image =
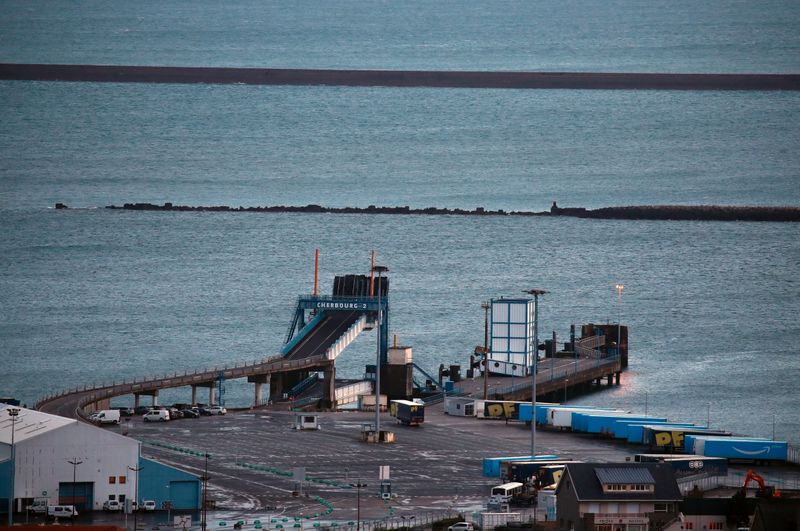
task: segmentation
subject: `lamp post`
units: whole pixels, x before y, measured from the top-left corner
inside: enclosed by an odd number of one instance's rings
[[[403,522],[403,528],[407,527],[406,524],[406,520],[408,520],[409,526],[410,524],[413,528],[413,521],[415,518],[415,516],[409,516],[401,515],[401,518]]]
[[[372,271],[378,273],[377,300],[378,305],[377,322],[377,344],[376,367],[375,393],[376,405],[376,419],[375,423],[376,431],[376,442],[380,442],[380,375],[381,361],[382,341],[383,337],[382,330],[382,308],[381,303],[382,281],[382,274],[388,271],[388,267],[379,265],[372,266]]]
[[[9,407],[7,410],[12,422],[11,439],[11,460],[10,483],[10,488],[8,500],[8,525],[10,528],[13,524],[13,506],[15,490],[15,426],[16,420],[20,412],[20,408]]]
[[[532,396],[531,400],[532,406],[531,431],[531,453],[532,459],[535,459],[536,453],[535,441],[536,429],[536,413],[535,409],[536,399],[536,386],[538,363],[538,318],[539,314],[538,305],[538,297],[549,292],[542,289],[531,289],[523,291],[534,297],[534,342],[532,370]]]
[[[483,400],[488,400],[488,374],[489,370],[488,357],[488,312],[490,308],[490,302],[483,302],[480,306],[484,309],[485,317],[484,335],[483,368]]]
[[[207,521],[207,483],[209,479],[208,470],[208,465],[209,455],[206,451],[204,454],[205,462],[205,470],[204,474],[201,478],[203,482],[202,502],[201,513],[201,530],[206,531]]]
[[[617,346],[617,357],[621,356],[621,299],[622,293],[624,289],[624,285],[620,283],[615,285],[618,296],[618,323]]]
[[[356,531],[359,531],[360,527],[360,491],[362,487],[366,487],[368,484],[363,484],[359,478],[355,484],[349,484],[357,489],[357,514],[356,527]]]
[[[172,527],[171,512],[172,504],[171,500],[171,496],[170,485],[168,484],[164,486],[167,490],[168,494],[168,499],[166,500],[166,504],[165,504],[168,512],[168,516],[167,523],[169,527]]]
[[[564,389],[564,403],[566,403],[567,399],[567,390],[569,379],[567,378],[565,378]]]
[[[138,474],[142,467],[137,465],[138,466],[128,466],[127,468],[135,473],[134,482],[134,496],[136,504],[136,509],[134,512],[134,531],[138,531],[138,523],[137,521],[139,502],[138,490],[139,482]]]
[[[72,494],[72,501],[73,506],[77,509],[75,499],[76,501],[76,472],[77,466],[83,463],[85,461],[80,460],[76,457],[71,460],[66,461],[73,466],[73,471]]]

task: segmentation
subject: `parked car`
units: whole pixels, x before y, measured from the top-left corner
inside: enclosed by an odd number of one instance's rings
[[[66,517],[73,517],[79,515],[74,505],[51,505],[47,507],[47,515],[55,518]]]
[[[129,407],[125,406],[121,406],[112,408],[112,409],[118,410],[123,417],[129,417],[135,414],[134,408]]]
[[[156,504],[154,500],[144,500],[142,503],[142,507],[144,511],[154,511],[156,508]]]
[[[472,523],[466,522],[459,522],[447,527],[448,531],[474,531],[474,527]]]
[[[113,500],[106,500],[103,504],[102,509],[105,511],[118,511],[122,509],[122,506],[119,501]]]
[[[151,408],[147,406],[145,406],[139,405],[141,406],[136,406],[134,409],[134,414],[137,415],[143,415],[147,413]]]
[[[116,410],[103,410],[93,413],[89,418],[89,420],[96,424],[120,424],[120,411]]]
[[[32,503],[26,507],[26,510],[36,513],[43,513],[47,512],[48,502],[47,498],[41,498],[37,499],[34,499]]]
[[[169,407],[168,410],[170,415],[170,419],[172,420],[176,419],[183,418],[183,416],[182,412],[178,409],[174,407]]]
[[[143,418],[144,422],[164,422],[170,420],[170,413],[166,410],[160,409],[158,410],[151,410],[146,413]]]
[[[196,408],[187,408],[180,410],[183,416],[183,418],[199,418],[200,414],[199,410]]]
[[[227,412],[226,408],[222,406],[216,405],[214,406],[209,406],[207,409],[210,415],[225,415]]]

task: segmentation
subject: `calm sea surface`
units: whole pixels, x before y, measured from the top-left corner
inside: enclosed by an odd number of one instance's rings
[[[279,352],[298,296],[312,289],[314,248],[321,249],[322,289],[329,292],[333,275],[368,272],[370,249],[391,269],[390,326],[404,344],[413,345],[416,362],[432,371],[442,362],[467,364],[469,353],[484,340],[481,301],[539,286],[552,292],[541,301],[540,329],[566,339],[569,325],[622,319],[631,329],[631,366],[619,387],[580,400],[655,413],[754,435],[777,437],[800,443],[800,347],[800,230],[796,224],[605,221],[550,219],[120,212],[96,207],[142,201],[202,205],[322,204],[329,206],[406,205],[543,211],[556,199],[561,206],[596,207],[635,204],[721,204],[800,205],[800,95],[792,93],[465,90],[0,82],[0,392],[31,404],[47,393],[69,386],[251,360]],[[0,61],[200,66],[798,73],[800,69],[799,7],[793,2],[488,2],[203,2],[53,2],[4,1],[0,27]],[[339,376],[358,377],[374,356],[374,334],[365,334],[340,357]],[[228,381],[228,404],[246,405],[253,389]],[[621,281],[626,286],[620,305],[613,285]],[[82,209],[55,212],[55,201]],[[166,392],[163,401],[188,398]]]

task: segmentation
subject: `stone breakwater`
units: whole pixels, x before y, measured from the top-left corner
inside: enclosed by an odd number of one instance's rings
[[[692,206],[672,205],[661,205],[610,207],[591,210],[583,208],[561,208],[554,202],[549,211],[522,211],[490,210],[480,207],[470,210],[434,207],[420,208],[412,208],[408,206],[382,207],[371,205],[367,207],[326,207],[314,204],[302,206],[264,206],[246,207],[216,206],[189,206],[166,203],[159,205],[148,203],[126,203],[121,206],[109,205],[107,209],[120,210],[159,211],[214,212],[314,213],[344,214],[423,215],[484,216],[564,216],[595,219],[740,221],[800,222],[800,207],[740,206],[725,206],[703,205]],[[56,203],[56,209],[66,209],[70,207],[62,203]]]
[[[182,67],[158,66],[0,63],[0,80],[72,81],[78,82],[153,83],[197,83],[216,84],[364,86],[397,87],[545,89],[656,90],[800,90],[800,74],[675,73],[573,72],[454,71],[388,70],[277,69],[271,68]]]

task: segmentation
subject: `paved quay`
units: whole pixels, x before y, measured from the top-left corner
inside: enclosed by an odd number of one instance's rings
[[[320,514],[327,508],[315,498],[322,499],[334,508],[320,519],[341,521],[356,520],[358,489],[345,486],[359,482],[366,485],[360,492],[361,519],[367,520],[456,511],[467,512],[478,510],[483,506],[490,490],[499,480],[482,476],[482,457],[529,455],[532,428],[521,423],[443,415],[441,404],[426,406],[426,422],[418,427],[401,426],[385,412],[381,417],[381,428],[396,432],[396,442],[392,444],[371,444],[360,441],[362,425],[374,422],[375,412],[320,412],[321,430],[301,431],[293,429],[293,413],[284,411],[250,411],[231,413],[225,416],[175,420],[167,423],[144,423],[137,417],[117,428],[142,441],[145,455],[202,475],[206,464],[203,458],[158,446],[152,443],[209,453],[209,497],[228,518],[240,515],[250,517],[267,516],[279,511],[292,516]],[[554,454],[566,458],[604,462],[623,461],[637,451],[634,447],[576,434],[536,430],[536,454]],[[307,481],[302,495],[292,495],[297,487],[291,477],[241,466],[242,463],[290,473],[295,467],[305,467],[307,476],[342,486]],[[389,465],[393,497],[387,502],[379,497],[378,468]]]

